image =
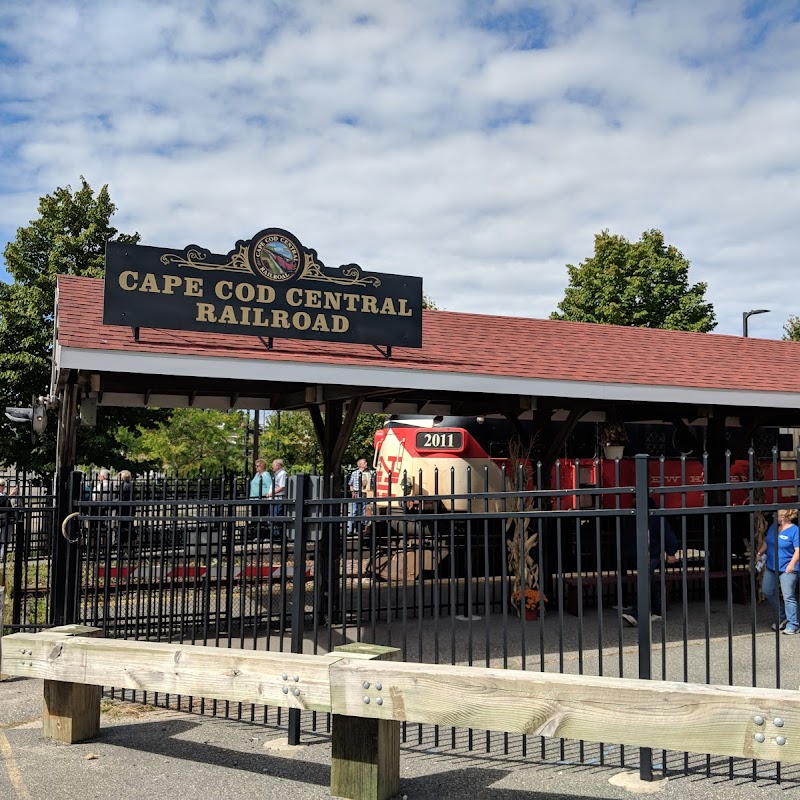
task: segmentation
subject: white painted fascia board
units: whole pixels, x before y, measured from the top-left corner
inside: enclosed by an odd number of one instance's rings
[[[147,398],[147,403],[143,394],[131,392],[103,392],[100,405],[104,407],[150,408],[196,408],[226,410],[271,410],[270,398],[261,397],[257,398],[240,395],[232,406],[230,395],[204,395],[193,403],[187,395],[178,393],[168,394],[151,393]]]
[[[278,382],[363,386],[391,389],[396,388],[509,395],[549,396],[575,399],[740,406],[771,408],[800,408],[800,393],[762,391],[559,380],[511,376],[459,373],[392,367],[386,362],[379,366],[335,365],[323,363],[212,357],[80,349],[61,346],[58,369],[77,369],[105,372],[197,377],[239,380],[266,380]]]

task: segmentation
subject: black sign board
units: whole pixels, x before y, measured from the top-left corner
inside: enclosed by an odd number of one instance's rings
[[[304,248],[290,232],[276,228],[267,228],[248,241],[238,241],[235,248],[223,257],[193,245],[180,251],[114,242],[107,243],[103,320],[105,324],[255,335],[266,337],[308,339],[391,346],[421,347],[422,278],[365,272],[356,263],[328,269],[313,250]]]
[[[419,451],[462,451],[464,448],[464,435],[462,430],[454,429],[433,429],[417,432],[415,442],[416,449]]]

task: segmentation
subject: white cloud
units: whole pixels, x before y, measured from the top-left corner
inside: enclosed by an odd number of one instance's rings
[[[756,306],[774,309],[751,326],[752,335],[779,336],[786,317],[798,312],[794,298],[794,225],[800,211],[798,132],[800,128],[800,23],[791,2],[769,3],[758,18],[747,18],[745,4],[726,0],[625,3],[605,0],[384,3],[350,0],[104,3],[103,1],[4,3],[0,16],[0,239],[36,215],[36,198],[83,175],[96,187],[109,183],[119,229],[140,231],[144,243],[174,247],[196,242],[220,253],[267,225],[287,227],[331,265],[356,261],[369,270],[424,275],[426,292],[447,309],[545,317],[556,307],[566,284],[566,263],[577,263],[592,253],[594,234],[606,228],[634,239],[655,226],[693,262],[691,281],[707,280],[722,332],[739,333],[742,310]]]

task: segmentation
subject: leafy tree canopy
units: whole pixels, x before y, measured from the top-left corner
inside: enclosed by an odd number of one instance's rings
[[[67,185],[41,198],[38,205],[39,217],[17,231],[16,238],[5,247],[4,256],[6,268],[14,280],[9,285],[0,281],[0,405],[28,407],[33,395],[47,394],[50,384],[55,290],[57,275],[62,274],[103,277],[105,245],[108,239],[135,244],[140,236],[121,233],[109,222],[115,211],[106,185],[96,194],[82,176],[81,185],[75,192]],[[164,418],[165,412],[145,412],[126,409],[110,410],[100,408],[97,427],[80,429],[78,440],[78,461],[124,467],[130,464],[115,433],[119,425],[143,424],[155,416]],[[35,446],[31,445],[29,426],[9,423],[4,416],[0,422],[0,462],[35,469],[50,469],[54,464],[55,424],[51,424]]]
[[[120,428],[117,433],[120,445],[133,465],[131,469],[135,473],[152,467],[181,477],[216,476],[226,473],[240,474],[244,466],[246,472],[253,473],[252,452],[249,448],[248,433],[252,427],[246,412],[226,412],[196,409],[178,409],[173,411],[170,418],[150,428],[138,427],[134,429]],[[305,472],[319,475],[322,458],[310,415],[305,411],[270,412],[260,434],[258,455],[270,464],[274,458],[282,458],[290,475]],[[374,433],[383,423],[386,416],[379,414],[361,414],[357,421],[343,460],[344,468],[354,468],[358,458],[365,457],[372,462]],[[95,467],[105,466],[104,462],[96,462]]]
[[[579,266],[567,265],[569,284],[556,312],[551,313],[552,319],[705,332],[713,330],[716,320],[712,304],[705,302],[706,285],[703,281],[690,286],[688,277],[690,262],[675,246],[665,244],[663,234],[655,229],[643,233],[639,242],[632,243],[623,237],[605,230],[595,237],[594,255],[584,260]]]
[[[243,467],[247,432],[247,416],[245,412],[235,411],[228,412],[188,408],[174,410],[169,418],[149,428],[138,426],[135,431],[121,429],[118,434],[134,465],[134,471],[153,465],[159,470],[184,477],[195,477],[202,475],[217,476],[226,473],[238,474]]]
[[[800,317],[795,316],[791,316],[784,326],[784,332],[783,339],[791,341],[800,341]]]
[[[304,472],[318,475],[322,465],[322,456],[317,440],[310,414],[305,411],[285,411],[283,412],[270,414],[265,427],[261,434],[259,448],[261,456],[269,463],[275,458],[282,458],[285,462],[287,471],[293,474]],[[343,458],[343,467],[354,468],[359,458],[365,457],[371,464],[372,460],[374,433],[384,424],[385,414],[360,414],[358,418]]]

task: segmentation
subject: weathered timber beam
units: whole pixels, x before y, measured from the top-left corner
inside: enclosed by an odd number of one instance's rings
[[[800,693],[748,687],[719,686],[438,665],[343,660],[331,666],[331,701],[334,714],[518,733],[796,763],[800,762]],[[774,725],[776,717],[783,721],[782,728]],[[764,718],[760,726],[754,721],[757,717]],[[758,742],[756,735],[763,734],[764,742]]]
[[[196,696],[331,712],[337,716],[434,724],[748,758],[800,763],[800,693],[784,690],[670,682],[369,660],[377,657],[365,651],[363,657],[338,652],[325,656],[231,650],[227,648],[71,637],[54,631],[37,634],[14,634],[3,638],[1,671],[12,675]]]
[[[18,633],[3,638],[2,669],[9,674],[40,679],[226,699],[231,701],[330,712],[329,658],[297,654],[260,652],[194,645],[181,645],[125,640],[69,637],[57,632],[45,632],[36,634]]]

